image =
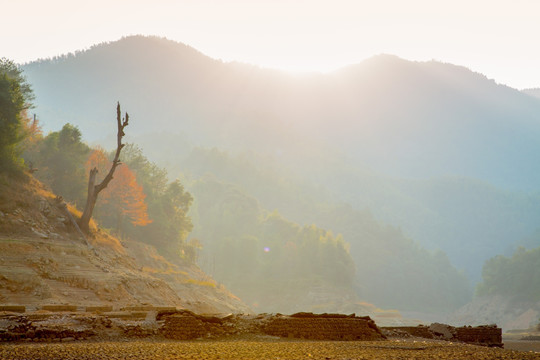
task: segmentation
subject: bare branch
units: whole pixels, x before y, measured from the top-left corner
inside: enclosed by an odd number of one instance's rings
[[[121,110],[119,102],[117,104],[117,146],[114,158],[110,170],[104,178],[99,184],[95,185],[95,181],[98,170],[94,167],[90,172],[89,177],[87,201],[84,211],[79,221],[80,228],[87,232],[89,231],[89,222],[93,212],[98,195],[102,190],[106,188],[109,183],[113,178],[116,167],[121,164],[120,158],[120,153],[125,144],[122,143],[122,139],[125,135],[124,128],[129,124],[129,116],[126,112],[125,120],[121,118]]]

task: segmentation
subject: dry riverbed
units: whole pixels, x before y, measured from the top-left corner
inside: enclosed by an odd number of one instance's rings
[[[396,340],[369,342],[359,341],[323,341],[289,340],[270,337],[256,337],[247,339],[182,341],[160,340],[142,340],[85,342],[19,343],[5,343],[0,345],[0,359],[6,360],[25,359],[29,360],[68,359],[109,359],[113,360],[126,359],[138,360],[171,359],[219,359],[224,360],[231,359],[319,359],[323,360],[366,359],[516,359],[524,360],[531,359],[540,359],[540,353],[515,351],[497,348],[491,348],[440,341],[404,340]]]

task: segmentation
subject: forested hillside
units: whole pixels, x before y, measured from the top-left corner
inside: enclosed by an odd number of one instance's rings
[[[187,215],[192,199],[191,195],[185,191],[180,181],[169,181],[167,172],[146,159],[141,150],[133,145],[128,145],[122,151],[122,162],[109,186],[104,190],[96,206],[94,216],[102,226],[110,229],[116,236],[146,242],[156,247],[167,258],[179,260],[181,252],[189,255],[185,260],[195,262],[194,248],[185,241],[192,228],[191,220]],[[78,128],[70,124],[65,124],[61,130],[44,135],[38,131],[25,138],[25,150],[23,156],[26,163],[30,163],[35,170],[35,176],[42,181],[56,193],[79,208],[83,208],[86,200],[87,192],[88,174],[91,168],[97,168],[99,182],[104,177],[110,167],[113,155],[98,147],[92,148],[85,143]]]
[[[351,209],[362,210],[367,209],[380,223],[382,219],[400,229],[406,236],[432,251],[444,250],[456,267],[466,270],[471,280],[479,281],[483,260],[502,253],[509,255],[518,245],[534,246],[540,242],[531,238],[540,220],[540,193],[517,193],[499,189],[488,183],[464,177],[449,177],[426,179],[394,179],[357,169],[349,162],[338,157],[328,160],[328,153],[305,160],[325,165],[318,168],[313,163],[307,179],[280,163],[279,158],[243,153],[237,156],[216,149],[208,150],[196,148],[183,161],[178,163],[176,170],[196,176],[211,173],[224,180],[241,186],[247,193],[256,198],[268,209],[279,209],[285,216],[299,223],[316,223],[340,233],[345,231],[341,223],[322,215],[334,208],[347,203]],[[330,188],[340,189],[338,197]]]
[[[482,281],[478,284],[473,301],[460,309],[449,319],[457,323],[480,324],[488,322],[495,322],[506,330],[537,328],[540,318],[540,247],[529,249],[520,246],[511,256],[496,256],[485,262],[482,272]],[[537,245],[540,237],[536,234],[534,241]]]
[[[193,200],[179,180],[169,181],[167,172],[147,159],[140,148],[131,144],[122,144],[123,128],[128,125],[128,114],[120,128],[120,104],[117,105],[118,147],[114,156],[100,147],[91,147],[85,142],[78,127],[68,123],[61,130],[43,134],[37,120],[30,121],[23,110],[30,107],[31,89],[26,94],[19,89],[26,84],[19,68],[11,62],[2,60],[1,75],[6,84],[0,94],[6,102],[0,119],[3,131],[5,143],[0,156],[2,166],[1,231],[9,233],[7,252],[16,268],[25,268],[20,252],[29,244],[18,240],[20,233],[32,233],[42,239],[60,238],[59,249],[66,245],[63,240],[69,238],[69,231],[62,219],[53,224],[47,220],[56,205],[66,202],[81,206],[86,202],[86,173],[99,184],[106,175],[113,162],[117,169],[101,194],[93,215],[100,225],[93,222],[84,235],[75,224],[84,243],[91,249],[87,236],[94,242],[109,239],[116,253],[126,254],[124,244],[128,241],[136,262],[123,269],[107,268],[105,272],[118,271],[119,281],[126,281],[121,272],[130,272],[138,265],[142,271],[131,274],[132,278],[166,278],[170,286],[196,285],[217,288],[211,277],[206,281],[190,278],[186,269],[197,270],[194,264],[198,259],[201,242],[195,237],[187,238],[193,227],[188,212]],[[355,266],[343,239],[315,226],[303,227],[286,220],[278,214],[266,214],[255,201],[221,183],[200,179],[191,186],[196,190],[201,190],[195,215],[198,220],[198,233],[209,239],[206,252],[214,254],[213,271],[221,281],[230,284],[257,308],[276,311],[308,310],[316,306],[319,310],[348,308],[359,309],[359,299],[354,290]],[[139,289],[142,293],[132,297],[133,289],[120,289],[125,292],[122,300],[118,292],[103,300],[98,290],[92,295],[102,301],[140,301],[145,298],[155,301],[179,303],[178,295],[163,282],[156,296],[147,293],[148,289]],[[3,269],[2,280],[15,297],[26,293],[16,272]],[[86,277],[62,293],[66,296],[79,288],[109,287],[104,279],[90,285]],[[36,187],[27,172],[33,173],[58,194],[52,204],[53,194]],[[56,290],[39,278],[33,282],[49,294]],[[15,177],[21,177],[25,194],[21,194],[12,184]],[[28,295],[23,301],[33,303],[49,297]],[[315,288],[323,295],[323,299],[308,296]],[[39,276],[48,279],[52,276],[46,266]],[[340,303],[327,302],[329,294]],[[113,234],[121,240],[104,235],[103,231]],[[87,259],[71,260],[83,264]],[[18,224],[32,224],[29,229]],[[200,291],[201,299],[207,295]],[[52,277],[63,282],[64,278]],[[189,293],[183,289],[183,297]]]
[[[521,301],[536,302],[540,301],[540,247],[528,250],[524,248],[519,248],[511,257],[499,256],[490,259],[485,263],[482,273],[483,281],[477,286],[477,294],[480,296],[489,296],[502,295],[514,298],[517,301]]]
[[[498,254],[508,254],[538,231],[540,220],[540,165],[534,154],[540,153],[540,99],[504,86],[462,67],[436,62],[411,62],[385,54],[328,74],[293,75],[283,72],[211,59],[188,46],[159,38],[137,36],[95,46],[86,51],[27,64],[24,68],[36,92],[36,112],[46,131],[59,131],[67,121],[77,127],[89,142],[113,142],[109,124],[111,99],[118,100],[141,120],[131,125],[130,141],[138,144],[156,167],[166,166],[171,179],[178,177],[194,198],[191,208],[194,235],[202,245],[201,256],[220,258],[219,244],[228,241],[231,248],[250,239],[247,244],[261,246],[267,239],[265,229],[269,214],[278,213],[285,223],[296,229],[290,240],[299,247],[299,236],[311,228],[329,244],[350,244],[349,255],[356,267],[354,283],[359,296],[392,307],[417,310],[455,308],[470,298],[467,282],[479,281],[482,262]],[[243,205],[221,208],[211,202],[198,202],[197,196],[220,189],[215,198],[227,204],[220,192],[231,193]],[[271,251],[253,257],[261,265]],[[225,209],[230,222],[218,223]],[[397,288],[404,295],[398,299],[392,295]],[[146,195],[149,213],[152,207],[150,195]],[[223,274],[232,279],[235,269]]]
[[[351,269],[349,257],[340,256],[342,267],[327,266],[328,261],[316,261],[322,268],[311,270],[311,280],[320,278],[331,284],[354,285],[361,298],[385,307],[398,307],[403,310],[422,310],[444,312],[462,305],[471,297],[470,287],[465,275],[457,271],[442,252],[429,252],[404,235],[398,228],[380,225],[367,210],[359,211],[346,204],[329,202],[323,191],[300,184],[291,179],[280,177],[279,168],[274,171],[258,169],[249,159],[234,159],[222,151],[197,148],[183,165],[188,177],[200,177],[191,188],[195,198],[195,236],[201,239],[204,246],[202,252],[206,262],[205,269],[219,278],[236,270],[235,262],[251,249],[250,261],[257,262],[265,247],[273,248],[277,239],[283,244],[286,238],[296,250],[298,234],[309,230],[313,241],[325,234],[313,225],[300,230],[298,226],[282,218],[277,212],[263,211],[263,206],[274,210],[280,203],[287,214],[304,214],[296,218],[301,224],[311,220],[317,226],[334,231],[348,243],[347,251],[356,266]],[[245,250],[234,255],[217,247],[222,243],[236,238]],[[286,278],[295,276],[288,273],[289,267],[278,266],[272,270]],[[318,245],[321,251],[329,256],[333,253]],[[393,295],[396,291],[401,294],[398,302]],[[356,274],[354,282],[349,278],[351,271]],[[316,256],[309,256],[311,260],[320,259]],[[307,279],[309,273],[304,273],[303,278]],[[262,281],[268,276],[263,276],[258,280]],[[241,271],[236,276],[244,276]],[[229,280],[236,278],[230,274]]]
[[[201,240],[203,246],[200,264],[219,280],[231,287],[239,296],[255,308],[265,311],[277,312],[281,311],[292,312],[301,310],[300,304],[307,308],[306,299],[311,291],[317,289],[334,297],[333,301],[337,300],[339,304],[329,303],[325,304],[329,309],[347,302],[343,294],[350,296],[354,294],[355,275],[355,264],[349,253],[349,246],[340,235],[335,235],[314,225],[308,226],[301,226],[285,219],[277,211],[270,213],[262,209],[257,200],[244,194],[235,186],[222,183],[212,176],[207,176],[198,180],[193,186],[193,193],[196,200],[196,209],[193,213],[197,220],[194,235]],[[357,298],[353,296],[349,302]]]
[[[192,220],[188,214],[194,198],[178,180],[170,182],[166,171],[148,160],[137,145],[129,144],[122,149],[122,162],[109,185],[103,192],[95,210],[95,218],[103,229],[125,240],[133,240],[151,245],[164,257],[174,264],[194,264],[199,258],[201,250],[206,261],[206,270],[219,281],[227,285],[257,310],[278,312],[308,310],[318,305],[321,310],[334,309],[345,306],[354,307],[359,298],[355,291],[355,264],[349,253],[348,245],[341,236],[333,234],[314,225],[302,227],[285,219],[276,213],[270,215],[261,208],[256,200],[245,195],[241,192],[210,177],[204,177],[191,184],[196,199],[196,209],[190,213],[196,220],[196,231],[190,235],[193,228]],[[72,125],[67,124],[58,132],[52,132],[44,136],[38,131],[26,139],[25,160],[32,163],[36,176],[73,204],[84,204],[84,187],[87,173],[94,167],[98,169],[98,182],[107,172],[113,155],[98,147],[91,148],[83,142],[80,131]],[[321,299],[306,299],[313,289],[332,294],[339,303],[321,303]],[[211,256],[211,268],[207,263]]]
[[[81,213],[73,205],[82,201],[82,188],[86,180],[84,166],[96,159],[107,161],[106,152],[96,148],[92,149],[82,141],[80,130],[68,123],[58,132],[52,132],[44,136],[35,117],[29,117],[26,111],[32,107],[33,92],[20,68],[10,60],[0,58],[0,254],[0,303],[17,305],[11,308],[31,306],[35,308],[48,304],[74,304],[71,306],[108,305],[123,306],[137,304],[147,304],[177,306],[200,312],[245,312],[250,310],[244,303],[202,272],[195,262],[196,252],[192,251],[189,258],[189,249],[195,248],[174,233],[181,228],[181,236],[189,232],[190,219],[185,215],[192,199],[177,181],[170,184],[183,194],[185,208],[178,204],[176,196],[168,196],[164,204],[173,203],[171,207],[161,206],[162,216],[171,222],[159,222],[146,245],[133,236],[126,238],[119,220],[125,218],[134,226],[147,226],[150,222],[142,188],[125,163],[115,175],[116,179],[102,194],[103,202],[112,210],[106,216],[115,220],[115,227],[109,229],[98,227],[93,220],[83,234],[76,222]],[[144,164],[149,165],[135,149],[131,148],[131,165],[140,171],[142,180],[157,179],[156,173],[141,171]],[[159,244],[166,242],[169,246],[159,252],[148,243]],[[38,171],[48,186],[36,180],[33,176]],[[50,192],[47,186],[56,188],[62,195]],[[167,185],[166,172],[158,179]],[[165,227],[174,231],[164,234],[159,232]],[[110,233],[118,234],[122,239],[115,238]],[[170,251],[169,261],[163,255]],[[154,198],[159,201],[159,194],[154,193]],[[101,214],[100,220],[106,219],[105,214]],[[179,221],[179,213],[185,221]]]

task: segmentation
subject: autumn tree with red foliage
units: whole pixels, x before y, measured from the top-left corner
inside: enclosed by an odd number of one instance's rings
[[[104,174],[106,170],[110,165],[110,162],[104,149],[98,146],[98,147],[93,148],[85,164],[85,169],[88,174],[92,169],[96,168],[98,170],[98,174]],[[96,180],[100,179],[99,175],[96,175]]]
[[[114,178],[106,189],[104,189],[98,209],[99,216],[105,223],[105,225],[113,226],[118,234],[122,236],[123,230],[123,222],[127,219],[135,226],[146,226],[152,222],[148,215],[147,209],[147,205],[145,201],[146,196],[141,185],[137,181],[135,174],[125,163],[116,170]],[[97,168],[99,173],[103,169],[107,169],[111,163],[102,149],[98,148],[92,151],[86,164],[87,169]]]
[[[103,192],[102,199],[102,204],[104,208],[108,208],[111,216],[116,216],[117,220],[117,231],[121,233],[123,220],[126,218],[135,226],[144,226],[152,222],[148,217],[147,208],[145,201],[146,196],[143,191],[142,186],[137,183],[135,174],[125,165],[117,169],[114,181],[112,181],[109,187]]]

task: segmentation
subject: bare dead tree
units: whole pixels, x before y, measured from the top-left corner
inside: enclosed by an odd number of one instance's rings
[[[120,153],[125,144],[122,144],[122,139],[125,134],[124,129],[128,124],[129,116],[126,112],[124,120],[121,117],[121,112],[120,105],[118,102],[117,107],[117,125],[118,129],[117,136],[117,146],[115,155],[110,170],[103,180],[99,184],[95,184],[98,171],[95,167],[91,169],[89,175],[87,199],[83,214],[82,215],[78,222],[80,229],[87,233],[89,232],[89,224],[99,193],[106,188],[109,183],[113,178],[114,172],[117,166],[121,164],[119,159]]]

